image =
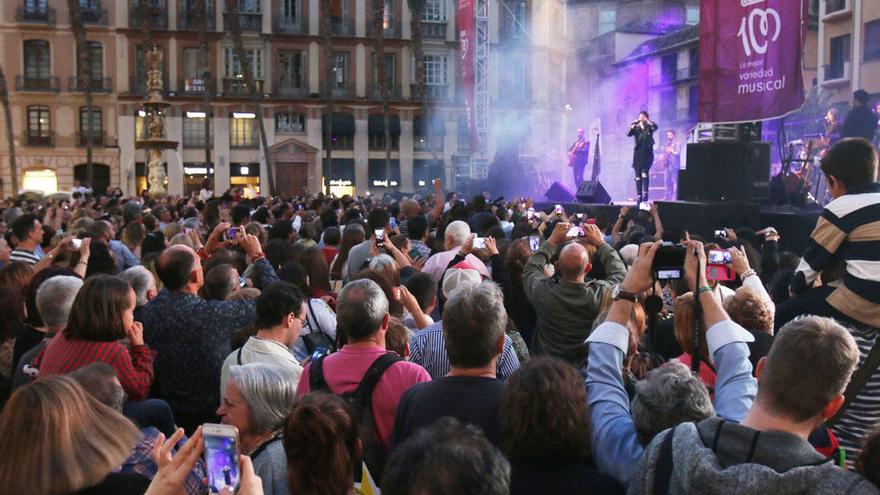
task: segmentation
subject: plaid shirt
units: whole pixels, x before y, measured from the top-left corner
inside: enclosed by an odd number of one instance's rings
[[[63,334],[58,334],[48,342],[45,348],[34,360],[34,364],[39,370],[39,376],[67,373],[96,362],[105,362],[113,367],[124,390],[131,400],[139,401],[147,397],[153,377],[153,355],[146,345],[128,347],[117,341],[107,342],[66,339]]]
[[[153,453],[160,433],[156,428],[150,427],[142,430],[143,436],[135,446],[132,453],[121,466],[121,472],[141,474],[151,479],[155,477],[158,471],[158,467],[153,459]],[[206,477],[204,461],[200,458],[186,479],[184,486],[186,495],[203,495],[206,491],[203,481]],[[174,450],[175,454],[188,441],[185,435],[178,443]]]

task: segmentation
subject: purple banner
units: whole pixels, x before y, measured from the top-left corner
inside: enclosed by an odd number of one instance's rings
[[[699,96],[698,119],[702,123],[746,122],[780,117],[801,107],[805,99],[802,69],[802,56],[807,27],[807,0],[702,0],[699,55]]]

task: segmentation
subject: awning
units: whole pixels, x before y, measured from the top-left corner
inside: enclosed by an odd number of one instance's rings
[[[375,134],[384,134],[385,130],[384,123],[384,114],[374,114],[369,116],[368,125],[368,133],[372,135]],[[390,134],[398,136],[401,134],[400,121],[397,115],[388,114],[388,119],[390,131]]]
[[[368,172],[369,188],[388,187],[386,176],[386,161],[383,159],[370,159],[368,162]],[[399,160],[391,160],[391,187],[400,187],[400,171]]]
[[[430,121],[431,126],[430,129],[432,136],[444,136],[446,131],[445,120],[440,116],[433,116],[427,119],[423,116],[416,116],[413,121],[414,135],[417,136],[427,136],[428,130],[427,121]]]
[[[342,182],[332,185],[354,185],[355,177],[355,165],[353,159],[332,159],[332,175],[328,169],[326,160],[322,160],[322,173],[326,180],[328,177],[330,181],[340,181]]]
[[[354,117],[352,114],[342,113],[332,113],[332,131],[334,135],[355,135],[355,130]],[[328,114],[323,114],[322,123],[325,128],[328,124]]]

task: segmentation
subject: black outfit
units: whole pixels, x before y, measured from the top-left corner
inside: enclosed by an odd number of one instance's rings
[[[867,106],[858,106],[850,110],[846,116],[844,121],[842,134],[844,138],[855,137],[864,138],[870,142],[873,140],[878,124],[878,116],[871,111]]]
[[[15,341],[13,353],[13,365],[17,366],[22,356],[29,350],[35,347],[43,341],[46,337],[46,333],[38,331],[32,326],[28,324],[25,324],[20,332],[17,336]]]
[[[653,149],[655,144],[653,134],[659,127],[652,122],[648,122],[643,127],[638,122],[631,126],[627,135],[634,137],[635,146],[633,156],[633,168],[635,172],[635,176],[636,186],[640,202],[648,201],[648,188],[649,184],[648,177],[649,172],[654,160],[654,153]]]
[[[494,378],[480,377],[447,376],[435,380],[414,385],[403,394],[397,409],[391,440],[392,449],[414,434],[421,428],[429,426],[444,416],[450,416],[464,423],[473,424],[480,427],[490,441],[497,445],[500,431],[500,404],[505,387],[505,383]]]
[[[512,279],[502,256],[498,254],[491,257],[492,278],[502,289],[505,307],[510,318],[523,338],[527,346],[531,347],[537,315],[534,308],[526,296],[521,280],[518,284]]]
[[[768,355],[774,340],[774,336],[762,331],[750,331],[756,340],[752,342],[747,343],[750,352],[749,359],[753,368],[753,375],[756,375],[757,364],[760,359]]]
[[[571,166],[573,173],[573,181],[575,189],[579,188],[581,183],[584,181],[583,176],[589,157],[590,142],[586,139],[579,139],[569,148],[569,152],[573,154],[569,164]]]
[[[602,474],[584,464],[572,463],[511,461],[511,470],[510,495],[530,495],[538,493],[557,494],[584,494],[622,495],[626,492],[617,481],[610,477]]]
[[[110,473],[101,483],[75,492],[71,495],[141,495],[145,493],[151,481],[149,478],[137,473]]]

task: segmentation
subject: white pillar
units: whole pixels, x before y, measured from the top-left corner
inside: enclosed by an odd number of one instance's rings
[[[862,88],[860,77],[861,75],[862,45],[862,33],[863,29],[862,12],[862,0],[851,0],[853,3],[853,25],[851,63],[851,92]]]
[[[120,149],[119,160],[121,182],[120,187],[126,196],[130,196],[136,194],[136,187],[135,152],[134,143],[135,139],[134,130],[134,117],[127,115],[120,115],[118,118],[118,144]]]
[[[224,113],[223,117],[214,118],[212,124],[214,149],[212,155],[214,162],[215,192],[219,195],[226,191],[230,185],[230,165],[229,161],[230,157],[229,138],[229,119]],[[215,114],[219,114],[219,110],[215,109]]]
[[[308,34],[312,36],[318,36],[320,33],[320,18],[323,13],[320,10],[319,0],[302,0],[308,2],[309,8],[309,15]]]
[[[164,89],[169,90],[179,91],[183,89],[178,87],[178,58],[177,39],[173,37],[169,40],[168,53],[165,55],[168,60],[168,83],[169,87]],[[175,12],[173,9],[171,12]]]
[[[409,7],[409,2],[405,0],[400,2],[402,6],[401,19],[401,35],[402,39],[411,39],[412,37],[411,27],[412,13]]]
[[[316,164],[308,171],[308,185],[310,193],[322,190],[323,166],[324,155],[323,148],[322,122],[320,117],[320,113],[317,113],[317,118],[309,118],[306,120],[307,142],[309,145],[317,149]]]
[[[177,6],[178,0],[168,0],[166,5],[168,16],[168,25],[170,31],[174,31],[178,29],[179,22],[178,17],[178,11]],[[117,2],[117,5],[122,3],[124,2]],[[172,42],[174,42],[174,38],[172,38]]]
[[[308,80],[309,93],[320,94],[320,77],[322,73],[320,55],[320,47],[317,42],[310,42],[308,50],[308,68],[309,82]]]
[[[367,18],[366,7],[366,0],[353,0],[354,4],[355,22],[355,33],[357,37],[366,37],[366,22]]]
[[[413,143],[414,139],[413,132],[414,127],[412,120],[400,120],[401,133],[399,139],[399,153],[400,181],[400,191],[409,193],[414,191],[414,158]]]
[[[412,79],[413,69],[412,67],[413,57],[412,51],[408,45],[404,45],[401,50],[401,71],[402,97],[407,98],[411,97],[411,86],[413,83]]]
[[[260,148],[260,194],[264,196],[268,195],[269,175],[269,167],[270,161],[268,149],[263,150],[261,141]],[[264,118],[263,122],[266,132],[266,138],[268,146],[272,146],[275,142],[275,128],[273,118]]]
[[[178,142],[177,150],[166,150],[164,154],[164,158],[167,164],[168,180],[168,193],[172,195],[179,195],[183,194],[184,188],[184,178],[182,158],[183,149],[182,142],[182,118],[179,116],[166,118],[166,136],[169,140],[173,140]]]
[[[355,85],[356,96],[362,98],[366,96],[366,80],[367,78],[366,49],[363,43],[359,43],[356,47],[355,52],[353,71],[355,75]]]
[[[274,14],[273,10],[273,6],[271,0],[261,0],[262,26],[262,30],[261,30],[263,34],[272,34],[272,23]]]
[[[357,193],[362,195],[369,190],[368,161],[369,152],[368,129],[368,121],[365,114],[363,118],[358,118],[359,116],[355,115],[354,159],[355,171],[355,182]]]

